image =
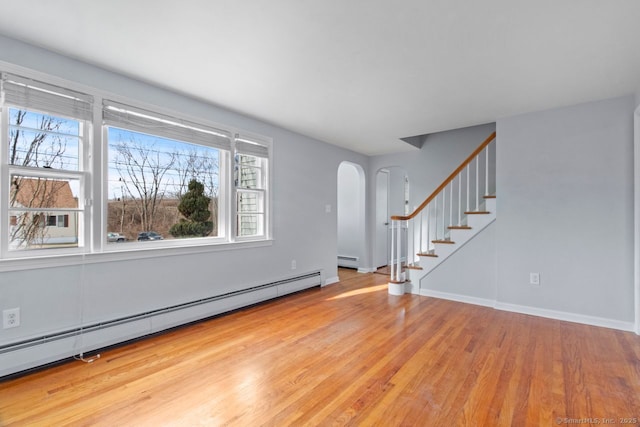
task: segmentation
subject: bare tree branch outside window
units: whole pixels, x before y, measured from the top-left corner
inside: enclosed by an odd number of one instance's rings
[[[173,166],[176,161],[176,153],[169,153],[154,149],[154,144],[145,144],[133,137],[118,142],[115,146],[116,155],[115,164],[121,180],[124,192],[132,201],[140,216],[142,231],[151,231],[154,227],[154,220],[158,209],[165,196],[168,184],[164,177]]]
[[[65,120],[42,114],[34,114],[24,110],[12,110],[10,112],[9,135],[9,165],[39,168],[51,168],[64,169],[68,162],[65,154],[67,150],[67,140],[58,134]],[[9,201],[10,207],[33,208],[43,208],[52,207],[63,182],[42,178],[32,178],[20,176],[13,176],[11,183]],[[17,248],[26,248],[36,245],[46,243],[45,213],[38,213],[26,212],[19,215],[12,215],[9,239]]]

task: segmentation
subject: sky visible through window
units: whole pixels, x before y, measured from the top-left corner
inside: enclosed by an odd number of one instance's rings
[[[176,198],[185,192],[190,179],[196,179],[204,184],[208,197],[217,196],[219,184],[219,150],[210,147],[173,140],[114,127],[110,127],[108,133],[109,156],[108,165],[108,199],[113,200],[125,196],[137,196],[136,192],[145,191],[141,186],[157,185],[160,193],[166,198]]]
[[[202,182],[205,186],[209,196],[218,195],[219,177],[219,153],[217,149],[122,129],[109,127],[108,198],[112,200],[123,196],[124,186],[133,184],[132,180],[139,179],[143,181],[153,180],[154,173],[162,172],[162,182],[158,183],[160,191],[167,197],[173,197],[183,193],[189,179],[194,178]],[[11,108],[9,112],[11,136],[18,132],[17,144],[9,147],[10,164],[21,166],[39,167],[66,170],[79,170],[80,157],[81,133],[79,121],[49,115],[42,113]],[[37,150],[33,150],[30,144],[40,136],[43,140]],[[78,194],[78,189],[74,187],[74,194]]]
[[[204,145],[175,140],[113,126],[107,126],[107,161],[103,196],[107,204],[107,231],[123,233],[128,241],[135,240],[142,231],[158,231],[169,238],[173,227],[185,220],[181,215],[178,208],[181,199],[189,190],[190,181],[195,180],[202,184],[204,195],[209,199],[209,216],[206,235],[216,236],[218,232],[218,213],[220,173],[220,150]],[[88,133],[83,121],[17,108],[9,108],[9,165],[34,169],[34,174],[20,171],[11,174],[16,179],[15,196],[27,195],[26,182],[64,182],[75,202],[69,209],[81,208],[84,197],[80,191],[84,180],[76,173],[84,170],[83,150],[89,150]],[[47,193],[52,199],[47,206],[60,209],[56,201],[61,195]],[[35,238],[22,236],[21,240],[32,242]],[[15,199],[16,206],[23,206]],[[26,207],[33,207],[29,202]]]
[[[53,116],[41,113],[11,108],[9,112],[9,131],[10,135],[9,152],[9,160],[11,165],[50,168],[65,170],[79,170],[80,125],[78,121]]]

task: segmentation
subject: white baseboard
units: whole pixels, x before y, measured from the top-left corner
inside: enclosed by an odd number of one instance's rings
[[[421,288],[418,293],[423,296],[427,296],[442,299],[482,306],[494,308],[495,306],[495,300],[486,299],[464,295],[450,293]]]
[[[339,277],[337,276],[333,277],[331,277],[326,279],[324,282],[323,286],[325,286],[339,282]]]
[[[635,332],[635,326],[633,322],[628,322],[574,313],[553,310],[500,302],[489,299],[480,298],[426,289],[420,289],[419,295],[488,307],[494,308],[500,310],[552,319],[601,327],[631,332]]]
[[[527,306],[505,303],[496,302],[495,308],[501,310],[531,315],[564,321],[608,328],[631,332],[635,331],[633,322],[628,322],[574,313],[553,310]]]
[[[357,271],[359,273],[372,273],[378,270],[374,268],[361,267],[363,268],[358,268]]]

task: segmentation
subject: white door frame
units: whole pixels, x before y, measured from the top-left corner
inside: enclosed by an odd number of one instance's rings
[[[350,186],[353,191],[357,194],[355,203],[357,207],[356,211],[346,212],[349,216],[357,215],[357,226],[348,230],[349,236],[338,236],[338,243],[341,238],[346,238],[352,242],[357,242],[357,249],[351,244],[354,253],[346,253],[344,254],[338,253],[338,255],[345,255],[356,256],[357,260],[353,267],[357,267],[359,271],[365,272],[369,271],[361,265],[365,261],[366,247],[366,232],[365,228],[366,200],[365,196],[366,190],[366,185],[364,169],[358,164],[347,161],[342,161],[338,167],[338,195],[337,218],[339,223],[343,219],[342,215],[344,215],[343,208],[340,204],[340,191],[343,186]],[[352,167],[357,174],[356,182],[341,182],[341,176],[340,174],[341,168]],[[340,233],[340,227],[338,229]]]
[[[374,234],[375,232],[374,267],[375,268],[381,267],[379,255],[381,253],[380,248],[382,243],[384,244],[385,252],[385,265],[389,265],[390,260],[389,249],[389,201],[389,171],[386,169],[381,169],[376,172],[375,181],[376,194],[375,217],[375,227]],[[386,211],[385,218],[380,218],[379,211],[380,206],[379,205],[380,201],[378,197],[379,191],[379,184],[380,174],[384,174],[386,177]],[[381,243],[379,239],[378,227],[380,227],[382,223],[386,223],[387,229],[385,241]]]
[[[634,286],[635,302],[634,306],[635,316],[635,330],[636,334],[640,335],[640,105],[635,109],[634,118]]]

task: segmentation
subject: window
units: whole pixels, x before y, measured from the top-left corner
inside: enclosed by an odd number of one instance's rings
[[[61,248],[80,248],[84,246],[85,237],[83,233],[86,221],[82,191],[86,177],[84,150],[87,137],[88,121],[92,113],[92,100],[90,96],[41,82],[7,74],[2,74],[2,89],[5,100],[2,111],[3,162],[7,167],[2,180],[9,191],[3,193],[1,205],[5,214],[1,226],[3,241],[2,253]],[[63,219],[58,227],[58,217]]]
[[[110,101],[104,101],[104,113],[108,145],[108,167],[107,232],[117,231],[125,236],[128,241],[150,241],[139,233],[154,232],[162,236],[162,240],[216,237],[225,236],[225,229],[220,224],[221,214],[220,173],[224,166],[221,162],[221,150],[229,151],[231,144],[231,135],[226,131],[193,123]]]
[[[267,173],[267,160],[268,152],[267,147],[258,141],[237,137],[236,142],[235,168],[236,204],[236,232],[239,237],[260,236],[265,234]]]
[[[269,237],[268,216],[269,189],[268,174],[271,140],[258,136],[247,136],[234,129],[192,121],[181,117],[104,98],[99,94],[82,93],[43,81],[2,73],[0,185],[9,190],[0,192],[0,258],[37,256],[43,250],[53,250],[60,254],[117,251],[127,248],[171,247],[262,240]],[[101,175],[94,174],[93,165],[100,165]],[[96,123],[94,117],[101,117],[101,122]]]
[[[46,226],[55,227],[59,227],[61,228],[70,226],[69,225],[69,215],[50,215],[48,216],[47,217]],[[13,219],[16,216],[12,216]]]

